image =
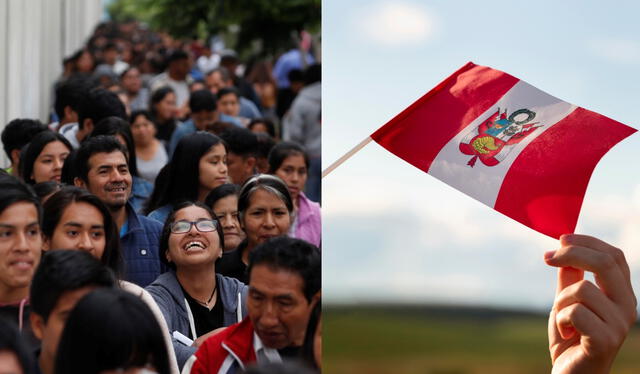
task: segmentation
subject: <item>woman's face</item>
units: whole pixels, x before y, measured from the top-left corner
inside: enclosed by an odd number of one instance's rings
[[[100,211],[94,206],[85,202],[74,202],[66,207],[50,239],[45,240],[45,248],[50,249],[73,249],[85,251],[89,253],[98,260],[102,259],[106,244],[106,236],[103,217]]]
[[[237,117],[239,115],[240,109],[239,101],[238,97],[234,94],[227,94],[218,99],[217,104],[220,112],[226,115]]]
[[[280,167],[276,170],[275,175],[281,178],[286,183],[292,198],[292,200],[297,201],[299,194],[304,188],[307,178],[307,169],[304,157],[300,154],[294,154],[285,158]]]
[[[203,232],[199,231],[193,223],[187,233],[171,233],[169,236],[167,259],[175,264],[177,268],[202,265],[211,263],[212,264],[222,255],[222,251],[217,231]],[[192,205],[179,210],[175,216],[174,223],[179,221],[196,222],[203,220],[211,220],[212,218],[207,211],[199,207]]]
[[[152,141],[156,134],[156,129],[152,122],[143,115],[138,115],[134,120],[131,126],[131,130],[134,142],[138,146],[143,146],[148,144]]]
[[[260,244],[273,237],[286,235],[289,229],[291,222],[291,217],[284,202],[276,195],[263,189],[258,189],[250,196],[248,206],[243,215],[242,222],[250,247]]]
[[[222,225],[224,236],[224,250],[226,251],[235,249],[245,237],[245,234],[241,228],[238,217],[238,200],[236,194],[230,195],[220,199],[214,204],[212,208],[216,216]]]
[[[89,73],[93,70],[94,65],[94,61],[92,56],[88,51],[84,51],[80,56],[77,61],[76,67],[78,72]]]
[[[174,93],[170,92],[160,101],[156,105],[156,111],[159,118],[164,121],[175,118],[177,112],[176,101],[176,97]]]
[[[7,207],[0,215],[0,287],[5,290],[9,290],[27,287],[31,282],[36,268],[40,261],[42,246],[42,239],[36,206],[32,203],[26,202],[17,202]]]
[[[65,160],[69,154],[69,150],[61,141],[54,141],[47,144],[42,150],[34,162],[31,178],[35,180],[36,183],[52,181],[60,182],[62,168]]]
[[[142,85],[142,81],[140,77],[140,71],[136,68],[131,68],[127,73],[122,76],[121,84],[126,91],[134,94],[140,91]]]
[[[201,157],[199,163],[199,185],[201,190],[206,193],[201,194],[204,195],[210,191],[219,186],[228,182],[227,167],[227,157],[225,147],[220,143],[210,148],[210,150]]]

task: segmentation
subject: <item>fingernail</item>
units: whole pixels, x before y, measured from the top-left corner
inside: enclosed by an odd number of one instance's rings
[[[553,258],[556,252],[555,250],[551,250],[553,251],[548,251],[544,253],[544,259],[547,261]]]

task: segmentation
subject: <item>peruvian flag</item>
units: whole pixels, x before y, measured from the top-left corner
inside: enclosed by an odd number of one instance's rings
[[[388,150],[411,164],[511,218],[544,234],[558,239],[561,234],[574,232],[588,182],[596,164],[609,149],[637,130],[604,116],[558,99],[506,73],[469,62],[460,69],[372,134],[371,138]]]

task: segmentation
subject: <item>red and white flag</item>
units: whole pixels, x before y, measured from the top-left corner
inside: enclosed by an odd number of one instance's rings
[[[371,138],[388,150],[411,164],[513,219],[554,238],[574,231],[588,182],[596,164],[609,149],[637,130],[604,116],[560,100],[506,73],[469,62],[464,66],[375,132]]]

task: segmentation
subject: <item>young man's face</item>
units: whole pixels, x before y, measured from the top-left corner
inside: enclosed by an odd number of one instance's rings
[[[42,342],[39,361],[41,368],[45,371],[53,372],[53,368],[58,344],[65,326],[68,316],[79,300],[95,288],[95,286],[87,286],[70,291],[62,292],[46,323],[42,317],[34,313],[30,314],[31,323],[34,333]]]
[[[131,193],[132,183],[132,177],[130,173],[125,155],[120,151],[117,150],[109,153],[104,152],[96,153],[89,157],[88,164],[87,183],[77,177],[75,183],[77,186],[86,188],[90,192],[97,196],[108,207],[113,211],[124,207]]]
[[[202,111],[192,113],[191,117],[197,130],[206,131],[208,125],[213,124],[217,119],[217,112],[215,111],[202,110]]]
[[[291,346],[302,346],[310,313],[319,297],[318,293],[309,303],[303,294],[304,281],[299,274],[283,269],[273,269],[266,265],[256,265],[251,271],[249,285],[249,292],[247,302],[248,313],[256,332],[265,346],[270,348],[279,349]]]
[[[232,183],[236,184],[241,185],[249,178],[253,175],[253,170],[255,166],[255,157],[244,157],[229,151],[227,154],[227,172]]]

